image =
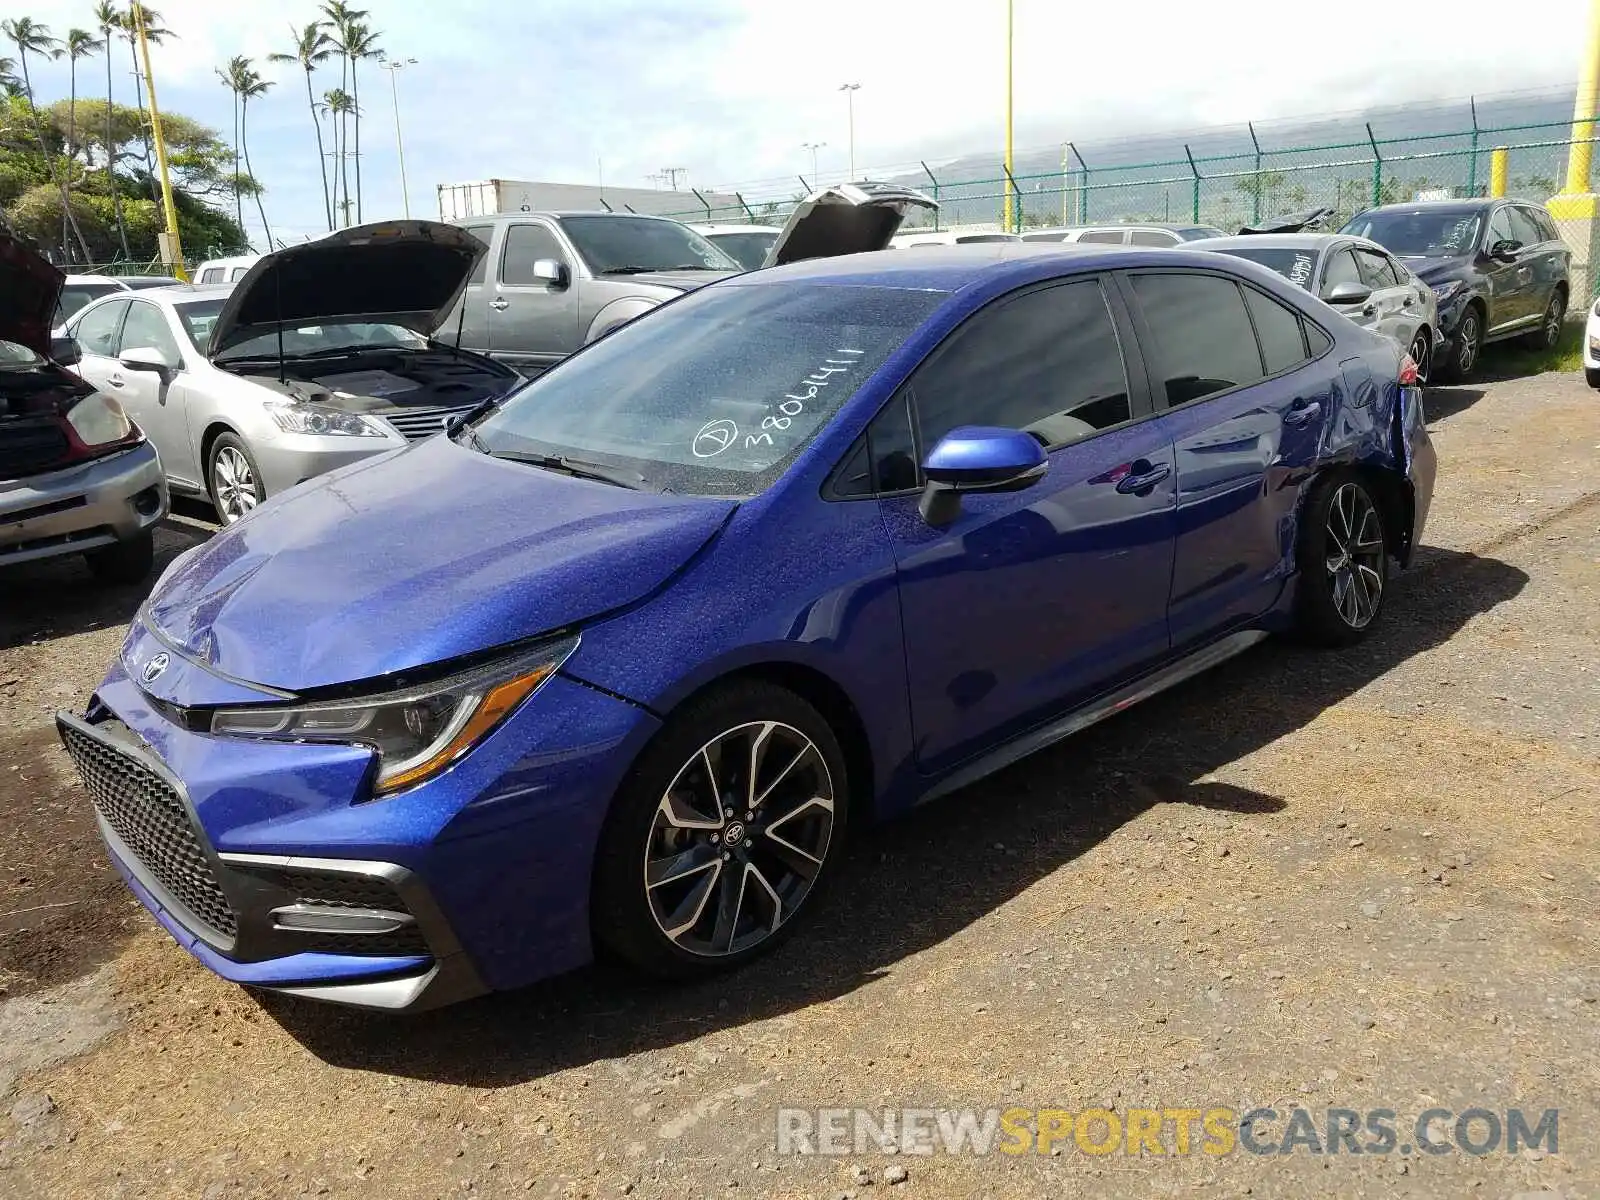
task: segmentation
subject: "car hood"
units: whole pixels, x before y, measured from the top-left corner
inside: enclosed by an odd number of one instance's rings
[[[639,601],[665,585],[719,531],[738,502],[637,492],[485,456],[442,437],[333,472],[268,503],[180,560],[159,583],[142,618],[165,641],[224,677],[293,692],[368,680],[521,641]]]
[[[211,356],[284,325],[342,321],[380,322],[400,325],[427,336],[437,329],[464,291],[474,268],[488,248],[464,229],[440,222],[403,220],[357,226],[262,256],[239,281],[226,299],[214,325],[208,352]]]
[[[1432,285],[1463,277],[1470,272],[1473,259],[1469,256],[1432,257],[1409,257],[1397,256],[1402,263],[1424,282]]]
[[[1294,233],[1321,229],[1328,218],[1335,213],[1331,207],[1321,207],[1280,216],[1258,223],[1241,227],[1239,236],[1278,233]]]
[[[687,292],[742,272],[731,270],[671,270],[622,274],[600,273],[597,278],[612,282],[641,285]]]
[[[47,358],[51,349],[51,324],[66,275],[23,242],[21,238],[0,221],[0,338],[24,346]]]
[[[939,203],[918,190],[894,184],[867,181],[824,188],[812,193],[798,205],[767,254],[763,268],[811,259],[887,249],[910,210],[919,209],[936,212]]]

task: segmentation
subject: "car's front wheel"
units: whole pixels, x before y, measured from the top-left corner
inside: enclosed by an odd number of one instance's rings
[[[1325,645],[1346,645],[1361,639],[1381,615],[1388,579],[1388,540],[1382,513],[1366,480],[1352,472],[1340,471],[1325,476],[1315,485],[1302,514],[1298,552],[1298,623],[1301,634],[1311,641]]]
[[[267,497],[257,464],[242,439],[231,432],[220,434],[213,442],[208,456],[207,477],[209,491],[220,520],[225,525],[238,521]]]
[[[1482,318],[1476,305],[1468,305],[1449,350],[1443,373],[1452,381],[1460,381],[1468,378],[1476,367],[1482,347],[1483,331]]]
[[[593,931],[599,945],[635,967],[663,977],[687,978],[737,965],[773,947],[794,928],[802,912],[809,911],[840,856],[849,805],[847,769],[836,736],[824,718],[801,697],[769,683],[738,682],[707,695],[672,717],[630,773],[607,818],[597,858],[593,889]]]

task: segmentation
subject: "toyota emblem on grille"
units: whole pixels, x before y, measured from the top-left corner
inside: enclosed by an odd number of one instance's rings
[[[144,666],[141,676],[143,682],[148,684],[154,681],[162,675],[168,667],[170,660],[168,654],[163,652],[155,655]]]

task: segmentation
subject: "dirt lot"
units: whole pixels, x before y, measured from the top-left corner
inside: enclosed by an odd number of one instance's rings
[[[713,985],[666,990],[595,971],[410,1020],[388,1020],[249,995],[213,978],[176,948],[114,883],[47,723],[51,709],[87,696],[140,597],[96,591],[73,564],[0,577],[0,985],[0,1196],[841,1196],[1600,1196],[1600,830],[1600,398],[1568,375],[1437,390],[1429,401],[1442,467],[1425,551],[1394,586],[1387,625],[1356,652],[1331,656],[1274,644],[859,842],[817,926],[756,967]],[[1066,1138],[1059,1154],[778,1156],[774,1144],[778,1106],[1232,1108],[1396,1110],[1402,1134],[1424,1108],[1559,1111],[1559,1147],[1505,1154],[1088,1155]],[[205,533],[188,520],[165,532],[169,554]]]

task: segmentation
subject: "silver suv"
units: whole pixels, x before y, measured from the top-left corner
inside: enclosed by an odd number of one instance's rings
[[[458,335],[461,348],[489,355],[526,374],[536,374],[577,349],[673,297],[743,270],[739,263],[688,226],[668,218],[610,212],[529,212],[465,218],[458,223],[490,248],[473,272],[459,308],[442,323],[437,336],[447,342]],[[822,189],[799,204],[768,252],[763,266],[887,247],[909,209],[936,209],[936,203],[916,190],[889,184],[865,182]]]

